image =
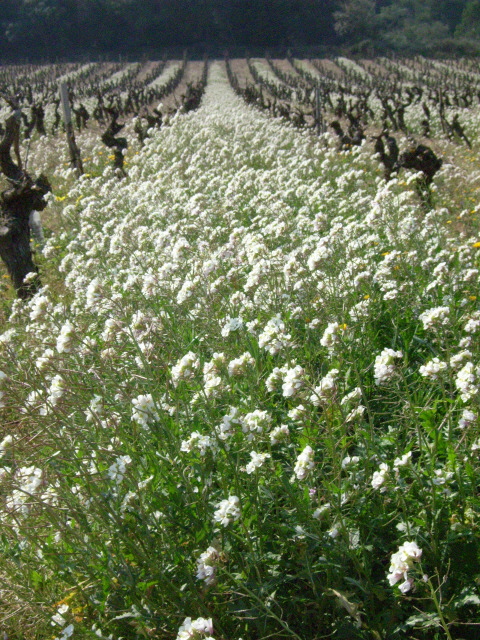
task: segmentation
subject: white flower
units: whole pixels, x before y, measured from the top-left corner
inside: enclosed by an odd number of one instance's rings
[[[435,357],[424,365],[420,366],[419,373],[424,377],[426,377],[432,380],[438,380],[440,376],[439,374],[447,369],[447,363],[442,361],[437,357]]]
[[[278,444],[280,441],[288,439],[290,435],[289,429],[287,425],[282,425],[275,427],[269,434],[271,445]]]
[[[423,323],[424,329],[432,329],[441,326],[447,325],[449,321],[450,308],[445,306],[441,306],[443,307],[438,307],[427,310],[421,314],[420,314],[419,318]]]
[[[251,453],[250,451],[251,461],[247,464],[246,469],[247,474],[252,474],[254,471],[262,466],[266,459],[271,458],[270,454],[266,453],[259,453],[252,451]]]
[[[155,405],[151,394],[146,395],[141,395],[132,400],[133,407],[132,414],[132,420],[144,428],[146,428],[150,422],[160,419],[155,409]]]
[[[374,489],[380,489],[382,493],[385,491],[385,487],[382,487],[386,480],[388,476],[389,470],[389,466],[385,463],[381,463],[379,466],[379,470],[374,472],[372,479],[371,484]]]
[[[304,480],[307,476],[310,471],[314,468],[314,452],[312,448],[308,444],[297,458],[294,468],[294,474],[298,480]]]
[[[374,365],[374,373],[375,383],[379,385],[383,384],[390,380],[395,374],[396,367],[395,366],[395,359],[402,358],[404,354],[400,351],[395,351],[389,348],[386,348],[376,357]]]
[[[344,469],[350,466],[353,466],[359,463],[360,459],[358,456],[346,456],[342,461],[341,465],[343,469]]]
[[[334,322],[328,324],[320,341],[320,344],[325,347],[330,351],[333,351],[336,345],[340,341],[339,334],[340,330],[343,330],[343,325],[341,328],[338,322]]]
[[[472,354],[469,350],[465,349],[458,353],[454,355],[450,358],[449,363],[452,368],[456,369],[460,367],[464,360],[469,360],[472,358]]]
[[[280,368],[278,367],[274,367],[273,371],[267,378],[265,382],[268,391],[271,392],[275,391],[283,379],[283,377],[288,370],[286,366]]]
[[[49,389],[48,401],[53,407],[57,404],[59,399],[61,398],[66,388],[66,384],[64,380],[60,375],[56,375],[52,380],[51,385]]]
[[[290,419],[297,422],[302,420],[305,417],[306,413],[306,408],[301,404],[296,407],[292,408],[287,414]]]
[[[209,546],[206,551],[202,553],[196,561],[197,563],[197,570],[196,577],[201,580],[203,580],[208,586],[214,582],[215,578],[216,569],[220,559],[218,551],[213,546]]]
[[[259,435],[269,428],[272,421],[272,419],[268,412],[260,410],[256,410],[245,415],[242,420],[242,430],[247,436],[247,441],[252,441],[255,435]]]
[[[14,441],[14,440],[13,436],[9,434],[9,435],[5,436],[3,440],[0,443],[0,458],[2,458],[5,454],[9,446],[11,446]]]
[[[298,391],[303,387],[304,383],[304,379],[305,371],[301,366],[298,365],[293,368],[287,369],[284,375],[282,389],[284,397],[292,397],[297,395]]]
[[[313,512],[313,517],[318,520],[321,520],[323,516],[331,510],[331,506],[330,503],[325,503],[325,504],[318,508]]]
[[[212,619],[199,618],[192,621],[192,619],[188,617],[183,622],[179,629],[176,640],[210,640],[206,636],[210,636],[213,632]]]
[[[240,517],[240,499],[236,496],[229,496],[229,498],[221,501],[217,506],[217,508],[214,514],[214,521],[219,523],[226,528],[230,522],[238,520]]]
[[[232,332],[240,330],[244,326],[243,319],[240,317],[230,318],[232,317],[228,316],[222,328],[221,333],[222,337],[227,337]]]
[[[117,485],[122,482],[125,474],[127,465],[131,464],[132,460],[130,456],[126,455],[122,456],[119,456],[113,464],[108,469],[107,473],[110,479],[114,481]]]
[[[55,356],[54,351],[50,348],[46,348],[42,356],[39,356],[35,362],[36,367],[40,370],[44,369],[50,361]]]
[[[246,352],[239,357],[233,360],[228,364],[228,372],[230,376],[236,376],[245,373],[247,369],[255,364],[255,360],[248,351]]]
[[[434,477],[432,481],[433,484],[439,486],[445,485],[454,476],[453,472],[449,472],[444,469],[436,469],[434,472]]]
[[[478,383],[478,368],[475,368],[472,362],[468,362],[464,366],[458,373],[455,382],[456,387],[460,392],[460,396],[463,401],[467,402],[475,396],[479,392]]]
[[[467,322],[464,327],[464,331],[468,333],[476,333],[480,328],[480,312],[476,312],[475,311]]]
[[[64,325],[63,325],[57,338],[56,345],[57,351],[60,353],[66,353],[71,351],[71,343],[73,335],[74,328],[70,321],[67,320]]]
[[[208,436],[203,435],[195,431],[191,435],[189,439],[182,441],[180,450],[183,452],[192,452],[195,448],[199,451],[201,456],[205,456],[208,449],[209,449],[215,454],[217,450],[217,446],[215,440]]]
[[[342,406],[349,403],[352,400],[356,400],[362,397],[361,387],[357,387],[354,389],[348,394],[343,397],[340,403]]]
[[[465,409],[462,413],[462,415],[459,421],[459,427],[463,429],[471,424],[475,423],[478,417],[474,412],[468,409]]]
[[[44,295],[36,295],[32,300],[30,304],[31,306],[30,318],[32,321],[36,320],[42,316],[48,311],[50,304],[49,299]]]
[[[263,331],[259,336],[258,339],[259,346],[273,355],[277,354],[283,349],[292,345],[291,339],[291,335],[286,333],[285,329],[285,325],[278,314],[268,322]]]
[[[172,368],[171,375],[172,373],[172,380],[175,387],[177,386],[179,381],[192,379],[200,366],[200,362],[197,356],[193,352],[189,352],[179,360]]]
[[[403,579],[402,590],[403,593],[407,592],[413,583],[408,578],[408,572],[412,567],[414,563],[419,561],[422,555],[422,551],[415,542],[407,542],[399,547],[398,551],[391,556],[391,562],[387,578],[391,587]]]
[[[239,416],[239,412],[237,408],[231,408],[229,414],[223,416],[221,424],[214,428],[218,438],[223,441],[229,440],[227,439],[234,435],[234,425],[241,425],[243,422]]]
[[[59,607],[58,606],[57,612],[56,614],[52,616],[52,621],[56,623],[56,624],[60,626],[64,626],[66,624],[66,620],[63,616],[63,614],[67,612],[69,610],[69,606],[66,604],[64,604]]]
[[[366,409],[364,405],[359,405],[358,407],[349,412],[345,419],[345,423],[349,423],[353,421],[358,418],[362,417]]]
[[[72,623],[62,630],[62,635],[58,638],[54,640],[67,640],[72,636],[74,631],[74,627]]]
[[[393,465],[396,470],[400,467],[406,466],[410,463],[412,455],[412,454],[411,450],[399,458],[395,458]]]
[[[314,393],[310,397],[310,401],[314,406],[319,406],[331,400],[335,395],[337,387],[336,382],[339,373],[339,369],[332,369],[320,382],[320,384],[314,389]]]

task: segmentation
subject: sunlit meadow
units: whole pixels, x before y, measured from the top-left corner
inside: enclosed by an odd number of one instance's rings
[[[478,161],[475,151],[464,152],[460,163],[450,162],[446,142],[444,164],[434,181],[432,210],[419,201],[414,173],[405,172],[387,184],[369,143],[342,153],[329,133],[316,137],[248,107],[229,88],[223,64],[213,62],[201,109],[177,116],[144,143],[128,149],[127,178],[121,181],[107,165],[105,147],[86,130],[79,138],[89,174],[75,181],[61,137],[31,148],[32,171],[49,170],[56,187],[44,216],[48,239],[40,262],[44,287],[29,301],[2,302],[8,319],[0,335],[0,385],[3,433],[0,439],[0,623],[9,639],[161,638],[178,640],[292,638],[399,639],[478,638],[480,597],[479,478],[480,312],[479,308]],[[471,127],[480,125],[478,111],[470,116]]]

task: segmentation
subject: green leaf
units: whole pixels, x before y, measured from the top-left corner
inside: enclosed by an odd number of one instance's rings
[[[441,626],[441,622],[438,614],[433,613],[429,614],[425,613],[426,614],[419,614],[409,617],[405,623],[406,627],[417,628],[426,628],[439,627]]]

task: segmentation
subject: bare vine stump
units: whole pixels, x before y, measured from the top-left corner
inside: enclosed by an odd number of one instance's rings
[[[46,206],[44,196],[52,189],[48,180],[43,174],[34,181],[22,168],[18,145],[20,117],[21,113],[16,99],[7,99],[14,112],[5,122],[6,129],[0,145],[0,168],[11,185],[9,189],[2,192],[0,198],[0,257],[5,264],[19,298],[28,299],[41,287],[37,268],[34,264],[30,239],[30,218],[34,212],[42,211]],[[13,145],[18,164],[13,161],[10,152]],[[28,273],[35,274],[31,279],[25,280]]]
[[[44,178],[39,178],[35,183],[31,182],[4,192],[1,194],[0,255],[6,266],[19,298],[28,299],[37,291],[41,283],[38,275],[25,283],[25,277],[30,273],[38,274],[38,270],[33,261],[30,239],[30,229],[29,220],[31,212],[44,210],[46,204],[42,197],[51,189],[48,181]]]

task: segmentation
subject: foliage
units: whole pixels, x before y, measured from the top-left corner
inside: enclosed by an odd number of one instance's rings
[[[160,56],[166,48],[187,47],[201,55],[206,51],[220,56],[226,48],[243,52],[245,48],[272,48],[336,46],[353,47],[368,43],[379,51],[397,51],[401,53],[424,53],[428,50],[441,52],[445,37],[478,39],[478,13],[476,0],[431,1],[411,0],[296,0],[249,0],[88,0],[5,0],[2,4],[0,19],[0,56],[10,60],[64,57],[71,60],[74,55],[96,57],[107,54],[146,54]]]
[[[25,638],[25,628],[13,629],[12,614],[35,621],[30,637],[56,638],[245,638],[404,638],[408,634],[427,640],[458,632],[465,638],[475,638],[480,570],[478,515],[480,362],[478,193],[466,191],[479,177],[445,162],[432,187],[436,206],[426,210],[415,189],[416,173],[386,182],[368,143],[339,153],[331,135],[318,137],[268,118],[243,104],[229,89],[223,66],[215,63],[200,110],[174,119],[128,155],[128,178],[121,181],[100,157],[101,145],[86,131],[79,142],[95,159],[92,172],[75,183],[58,140],[32,145],[30,162],[40,170],[54,161],[57,196],[51,196],[57,227],[44,250],[44,271],[59,274],[29,302],[16,301],[1,335],[0,399],[5,436],[0,443],[2,609],[10,638]],[[478,164],[478,110],[471,109],[470,121],[475,149],[465,158]],[[412,122],[422,109],[414,104]]]

